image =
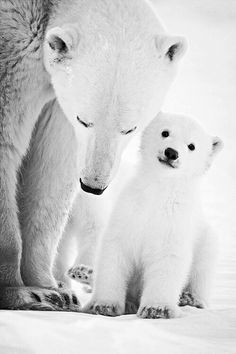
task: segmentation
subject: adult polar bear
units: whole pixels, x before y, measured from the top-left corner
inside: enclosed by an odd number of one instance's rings
[[[160,109],[164,97],[175,75],[177,62],[184,52],[186,46],[183,38],[168,36],[146,0],[27,0],[23,1],[0,0],[0,185],[1,192],[0,207],[1,218],[0,223],[0,308],[34,307],[36,301],[42,305],[47,298],[61,306],[59,292],[50,290],[57,287],[51,269],[56,248],[77,190],[79,176],[83,190],[99,195],[108,186],[114,175],[122,152],[131,137],[144,128]],[[17,173],[29,146],[33,129],[43,107],[56,96],[67,118],[75,129],[69,128],[61,110],[55,102],[48,105],[36,128],[36,132],[24,166],[18,213],[16,198]],[[78,148],[80,158],[78,169],[75,163]]]

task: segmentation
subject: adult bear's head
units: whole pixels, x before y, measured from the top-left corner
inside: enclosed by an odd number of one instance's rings
[[[184,53],[186,48],[186,41],[181,37],[171,36],[167,34],[147,1],[143,0],[71,0],[61,2],[47,30],[45,41],[45,65],[50,75],[58,100],[67,117],[73,126],[80,142],[82,142],[85,157],[83,169],[81,173],[81,186],[85,191],[97,194],[101,194],[109,184],[116,172],[123,150],[131,138],[138,132],[143,130],[150,121],[159,112],[165,96],[175,76],[177,63]]]

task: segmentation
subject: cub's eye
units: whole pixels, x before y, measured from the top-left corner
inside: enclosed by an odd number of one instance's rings
[[[137,126],[132,129],[128,130],[122,130],[121,133],[123,135],[127,135],[133,133],[137,128]]]
[[[77,116],[77,119],[81,125],[82,123],[82,125],[87,128],[91,128],[95,125],[92,123],[87,123],[81,120],[79,116]]]
[[[195,145],[193,144],[189,144],[191,145],[188,145],[189,150],[194,151],[195,149]]]
[[[165,138],[169,137],[170,134],[169,131],[163,131],[162,133],[162,137]]]

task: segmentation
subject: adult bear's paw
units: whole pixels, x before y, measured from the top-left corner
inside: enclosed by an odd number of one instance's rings
[[[71,311],[76,312],[80,311],[80,305],[79,301],[77,297],[74,293],[69,290],[63,288],[57,289],[50,289],[34,287],[9,287],[5,288],[0,288],[0,309],[19,310],[25,310],[48,311]]]

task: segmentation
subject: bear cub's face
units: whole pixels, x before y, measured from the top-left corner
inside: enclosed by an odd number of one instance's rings
[[[203,174],[210,165],[214,155],[222,148],[222,141],[217,137],[213,137],[207,134],[199,124],[191,118],[179,115],[168,114],[160,113],[147,128],[143,136],[142,151],[146,162],[160,174],[172,174],[173,176],[182,175],[188,177],[199,176]]]

